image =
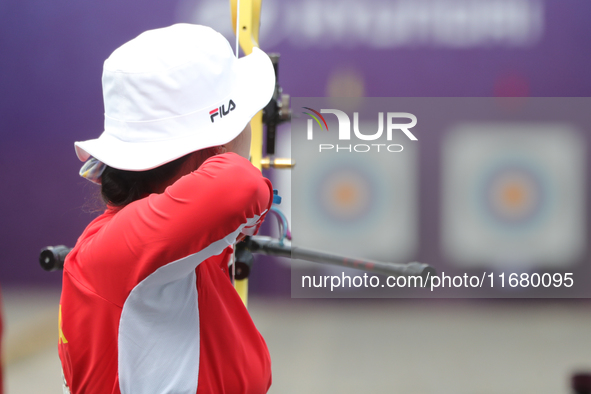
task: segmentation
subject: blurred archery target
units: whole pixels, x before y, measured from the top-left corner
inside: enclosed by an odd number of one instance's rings
[[[380,212],[389,213],[384,196],[386,191],[379,181],[379,171],[375,171],[368,160],[357,160],[349,156],[348,161],[341,158],[333,158],[330,163],[324,163],[322,169],[310,177],[310,185],[315,192],[308,195],[308,204],[314,217],[327,229],[336,234],[340,235],[365,231],[372,231],[370,227],[378,225]]]
[[[294,245],[342,255],[386,261],[405,262],[414,257],[418,244],[418,179],[418,152],[416,144],[410,143],[404,135],[395,137],[391,144],[402,144],[405,148],[401,153],[384,152],[385,148],[380,152],[350,152],[344,149],[337,152],[319,152],[318,144],[339,144],[343,146],[358,143],[354,141],[335,141],[335,134],[317,132],[312,142],[297,136],[305,134],[305,130],[298,131],[292,122],[292,156],[297,163],[292,173],[292,221]],[[366,130],[377,129],[377,123],[362,122],[360,127]]]
[[[584,254],[586,234],[585,215],[585,152],[582,137],[568,124],[460,124],[446,136],[443,146],[442,207],[441,237],[444,254],[450,262],[460,266],[514,267],[520,268],[569,266]]]
[[[323,174],[318,181],[318,212],[324,215],[327,220],[346,223],[361,220],[371,212],[372,207],[376,208],[376,186],[372,183],[376,182],[368,171],[361,171],[357,168],[348,168],[336,168]]]
[[[508,229],[512,228],[517,229],[531,225],[535,225],[536,221],[542,220],[549,207],[549,195],[551,191],[545,188],[543,182],[543,176],[525,162],[506,158],[492,168],[489,174],[483,176],[478,200],[481,204],[482,213],[486,220],[492,221],[495,225],[502,226]]]

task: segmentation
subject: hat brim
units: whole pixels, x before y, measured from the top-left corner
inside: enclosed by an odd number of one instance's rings
[[[161,141],[126,142],[104,131],[99,138],[79,142],[75,142],[76,154],[81,161],[85,161],[91,156],[113,168],[132,171],[142,171],[155,168],[198,150],[227,143],[237,137],[256,113],[266,106],[271,99],[275,88],[275,77],[274,70],[271,60],[264,52],[257,48],[253,48],[253,52],[237,60],[236,86],[230,96],[237,103],[232,115],[224,118],[223,125],[217,125],[215,130],[197,130],[194,134]]]

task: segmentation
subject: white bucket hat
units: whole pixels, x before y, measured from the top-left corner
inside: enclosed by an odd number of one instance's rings
[[[209,27],[187,24],[177,24],[172,26],[145,32],[115,50],[105,62],[102,80],[105,111],[104,131],[99,138],[75,143],[76,154],[84,162],[91,156],[113,168],[135,171],[149,170],[198,150],[227,143],[240,134],[252,117],[271,100],[275,84],[274,68],[268,56],[256,47],[249,56],[236,59],[229,43],[223,36]]]

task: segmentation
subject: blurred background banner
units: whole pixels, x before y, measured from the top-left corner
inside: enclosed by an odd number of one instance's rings
[[[418,261],[432,265],[441,275],[474,277],[468,286],[465,279],[427,293],[385,285],[385,276],[377,286],[339,286],[343,280],[335,280],[336,290],[330,285],[310,286],[302,277],[311,275],[317,279],[325,276],[360,275],[359,271],[330,267],[292,264],[292,297],[510,297],[543,298],[591,296],[588,240],[589,208],[586,156],[591,138],[590,98],[340,98],[293,98],[292,137],[292,156],[298,164],[292,173],[291,206],[294,246],[315,249],[348,257],[398,263]],[[508,282],[511,274],[519,279],[533,277],[534,282]],[[549,279],[562,274],[562,284]],[[564,279],[572,275],[574,286]]]
[[[262,11],[261,33],[266,36],[264,44],[270,46],[286,43],[302,48],[365,47],[380,49],[391,49],[405,47],[475,48],[482,47],[530,47],[539,42],[544,30],[545,3],[540,0],[369,0],[362,3],[354,0],[296,0],[292,1],[267,1]],[[220,23],[228,13],[223,3],[215,0],[198,1],[194,0],[183,0],[180,9],[182,15],[192,15],[197,22],[214,26],[226,35],[232,34],[230,25]]]

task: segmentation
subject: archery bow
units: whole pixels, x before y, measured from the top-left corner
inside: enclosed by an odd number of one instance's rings
[[[271,167],[280,168],[293,168],[293,162],[289,159],[276,159],[269,157],[263,158],[263,119],[267,127],[267,153],[271,155],[275,154],[275,130],[278,123],[289,120],[289,96],[282,94],[281,89],[276,81],[274,94],[271,100],[264,110],[259,111],[251,120],[251,142],[250,159],[252,164],[260,170]],[[254,47],[258,47],[261,5],[261,0],[229,0],[232,14],[232,23],[237,40],[236,49],[236,58],[239,54],[238,43],[245,55],[249,55]],[[236,290],[246,306],[247,305],[248,295],[248,277],[234,280]],[[270,57],[273,63],[275,73],[277,77],[279,55],[271,53]],[[232,269],[236,270],[236,262]]]
[[[237,40],[245,55],[250,54],[255,46],[258,47],[258,37],[260,22],[260,14],[261,0],[231,0],[232,20]],[[262,111],[260,111],[251,119],[251,145],[250,156],[252,164],[261,171],[262,145]],[[248,278],[240,279],[234,281],[235,288],[246,307],[247,306],[248,294]],[[236,44],[236,57],[239,57],[239,48]],[[234,271],[236,265],[234,264]]]

